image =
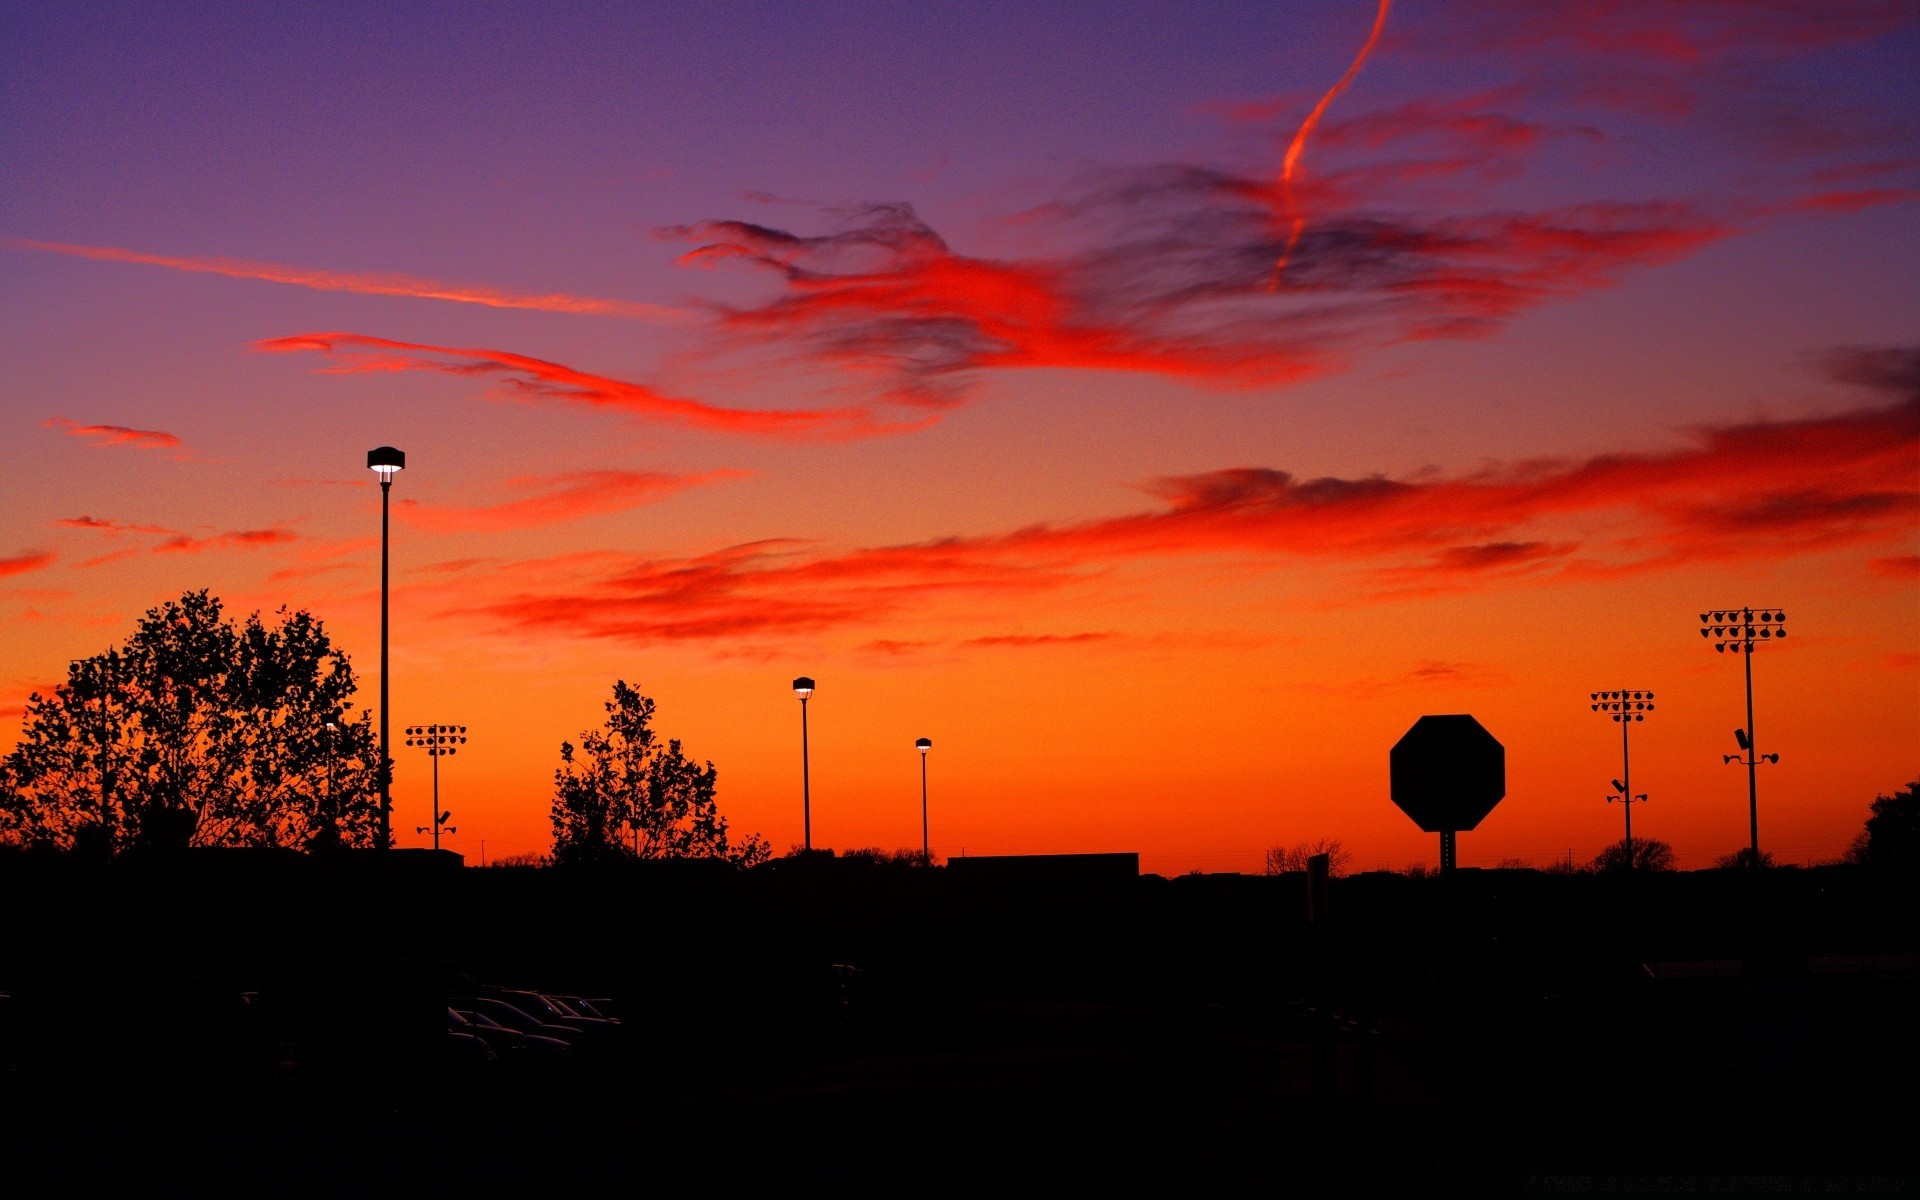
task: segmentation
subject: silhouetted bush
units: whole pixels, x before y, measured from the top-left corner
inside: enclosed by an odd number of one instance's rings
[[[1329,859],[1329,874],[1336,876],[1345,874],[1352,861],[1352,856],[1338,840],[1322,839],[1316,841],[1270,848],[1266,851],[1264,874],[1272,875],[1308,871],[1308,859],[1324,853]]]
[[[1714,865],[1716,869],[1743,869],[1757,865],[1762,868],[1770,868],[1775,864],[1770,853],[1762,851],[1756,859],[1751,847],[1744,847],[1730,854],[1716,858]]]
[[[1626,841],[1614,843],[1605,848],[1591,861],[1589,869],[1597,872],[1642,871],[1669,871],[1673,869],[1674,855],[1671,845],[1658,839],[1638,838],[1633,840],[1630,851]]]

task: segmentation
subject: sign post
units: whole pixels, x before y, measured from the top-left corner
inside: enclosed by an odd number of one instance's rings
[[[1504,748],[1471,714],[1423,715],[1390,750],[1391,799],[1424,831],[1440,835],[1440,866],[1443,874],[1451,874],[1456,866],[1456,833],[1473,829],[1506,795]]]

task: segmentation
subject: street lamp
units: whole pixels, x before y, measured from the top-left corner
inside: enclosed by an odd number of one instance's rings
[[[1701,637],[1714,639],[1716,652],[1737,654],[1744,662],[1747,724],[1743,730],[1736,730],[1736,742],[1745,756],[1723,754],[1723,764],[1740,763],[1747,767],[1749,778],[1750,840],[1751,866],[1758,867],[1761,863],[1757,826],[1757,766],[1763,761],[1778,764],[1778,754],[1758,755],[1754,749],[1755,740],[1752,677],[1752,655],[1757,645],[1786,637],[1784,610],[1769,607],[1758,610],[1746,607],[1701,613]]]
[[[467,727],[446,724],[407,727],[405,732],[407,736],[406,745],[423,749],[431,758],[433,766],[433,817],[431,826],[416,826],[416,833],[433,832],[433,849],[439,850],[440,833],[452,814],[440,810],[438,782],[438,757],[455,755],[458,746],[467,744]],[[446,833],[457,833],[457,828],[446,826]]]
[[[325,724],[327,747],[327,784],[325,809],[329,823],[336,821],[335,800],[335,770],[338,754],[337,742],[339,726],[335,720],[327,720]]]
[[[923,865],[931,866],[930,843],[928,833],[927,794],[927,758],[932,744],[930,738],[922,737],[916,740],[915,746],[920,756],[922,783],[923,849]]]
[[[382,496],[381,549],[381,630],[380,675],[381,714],[380,725],[380,779],[381,805],[379,819],[379,848],[391,849],[391,803],[390,790],[392,766],[389,750],[389,500],[393,476],[405,467],[405,453],[391,446],[381,446],[367,452],[367,466],[379,476]]]
[[[1625,833],[1626,861],[1630,870],[1634,862],[1631,837],[1631,805],[1637,802],[1630,790],[1631,778],[1628,731],[1635,722],[1643,722],[1654,709],[1654,693],[1648,690],[1623,689],[1590,693],[1590,710],[1610,716],[1611,720],[1620,725],[1622,738],[1623,778],[1612,783],[1623,803],[1626,816]],[[1637,801],[1646,800],[1643,794]],[[1609,796],[1609,803],[1617,797]]]
[[[810,770],[808,753],[807,700],[815,689],[815,681],[807,676],[794,679],[791,687],[800,700],[802,720],[803,780],[803,845],[805,850],[811,851],[810,822]]]

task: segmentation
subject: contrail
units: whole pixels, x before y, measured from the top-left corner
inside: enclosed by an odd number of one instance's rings
[[[636,302],[561,294],[517,294],[479,286],[450,285],[431,280],[391,273],[348,273],[229,258],[189,258],[162,256],[116,247],[60,243],[0,237],[0,245],[15,249],[36,250],[98,260],[157,266],[190,273],[204,273],[305,287],[317,290],[430,299],[494,307],[663,321],[687,320],[689,314],[677,308]]]
[[[1293,182],[1298,162],[1310,135],[1332,101],[1345,90],[1357,75],[1381,35],[1392,0],[1380,0],[1375,20],[1367,38],[1347,70],[1321,98],[1296,132],[1285,155],[1279,181],[1282,203],[1291,227],[1284,249],[1276,264],[1271,286],[1278,288],[1283,271],[1304,229],[1305,219],[1299,211],[1293,192]]]

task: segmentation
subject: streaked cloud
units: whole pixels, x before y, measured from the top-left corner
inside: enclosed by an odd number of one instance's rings
[[[180,271],[283,284],[323,291],[436,300],[506,309],[519,309],[594,316],[608,316],[659,322],[684,321],[688,315],[683,309],[647,303],[556,293],[532,294],[511,292],[486,286],[456,285],[395,273],[352,273],[225,257],[183,257],[160,255],[116,247],[53,242],[0,237],[0,244],[13,249],[39,251],[102,261],[144,265]]]
[[[729,408],[665,394],[650,386],[582,371],[565,365],[498,350],[449,348],[345,333],[312,333],[263,340],[254,344],[256,350],[272,353],[319,353],[335,361],[328,371],[341,374],[414,371],[429,371],[490,381],[506,398],[533,404],[556,403],[606,409],[690,428],[735,435],[822,439],[849,438],[896,431],[909,427],[875,421],[869,409],[764,410]]]
[[[130,446],[141,449],[169,449],[180,446],[180,439],[175,435],[164,431],[135,429],[123,426],[106,424],[83,424],[64,417],[55,417],[43,422],[44,427],[58,429],[67,435],[83,439],[96,446]]]
[[[693,488],[747,477],[748,471],[720,470],[690,474],[603,469],[568,472],[556,475],[518,477],[507,481],[507,489],[524,495],[498,504],[461,507],[407,499],[396,504],[396,515],[410,525],[437,532],[497,531],[550,525],[589,516],[618,512],[658,501]]]
[[[29,551],[0,558],[0,578],[23,574],[47,568],[57,560],[56,554],[50,551]]]
[[[1160,479],[1143,487],[1158,503],[1137,512],[1092,521],[1043,523],[1009,531],[823,554],[792,539],[749,543],[693,557],[663,559],[603,554],[523,563],[493,572],[480,592],[464,591],[448,604],[510,627],[640,643],[807,634],[879,623],[961,597],[979,612],[1017,600],[1023,613],[1044,609],[1043,594],[1092,584],[1131,562],[1226,557],[1262,567],[1304,558],[1360,568],[1353,596],[1378,602],[1432,593],[1696,567],[1714,560],[1791,557],[1899,540],[1920,527],[1920,399],[1832,416],[1699,428],[1680,449],[1496,465],[1458,476],[1302,478],[1280,469],[1245,467]],[[869,642],[878,653],[920,649],[918,641]]]

